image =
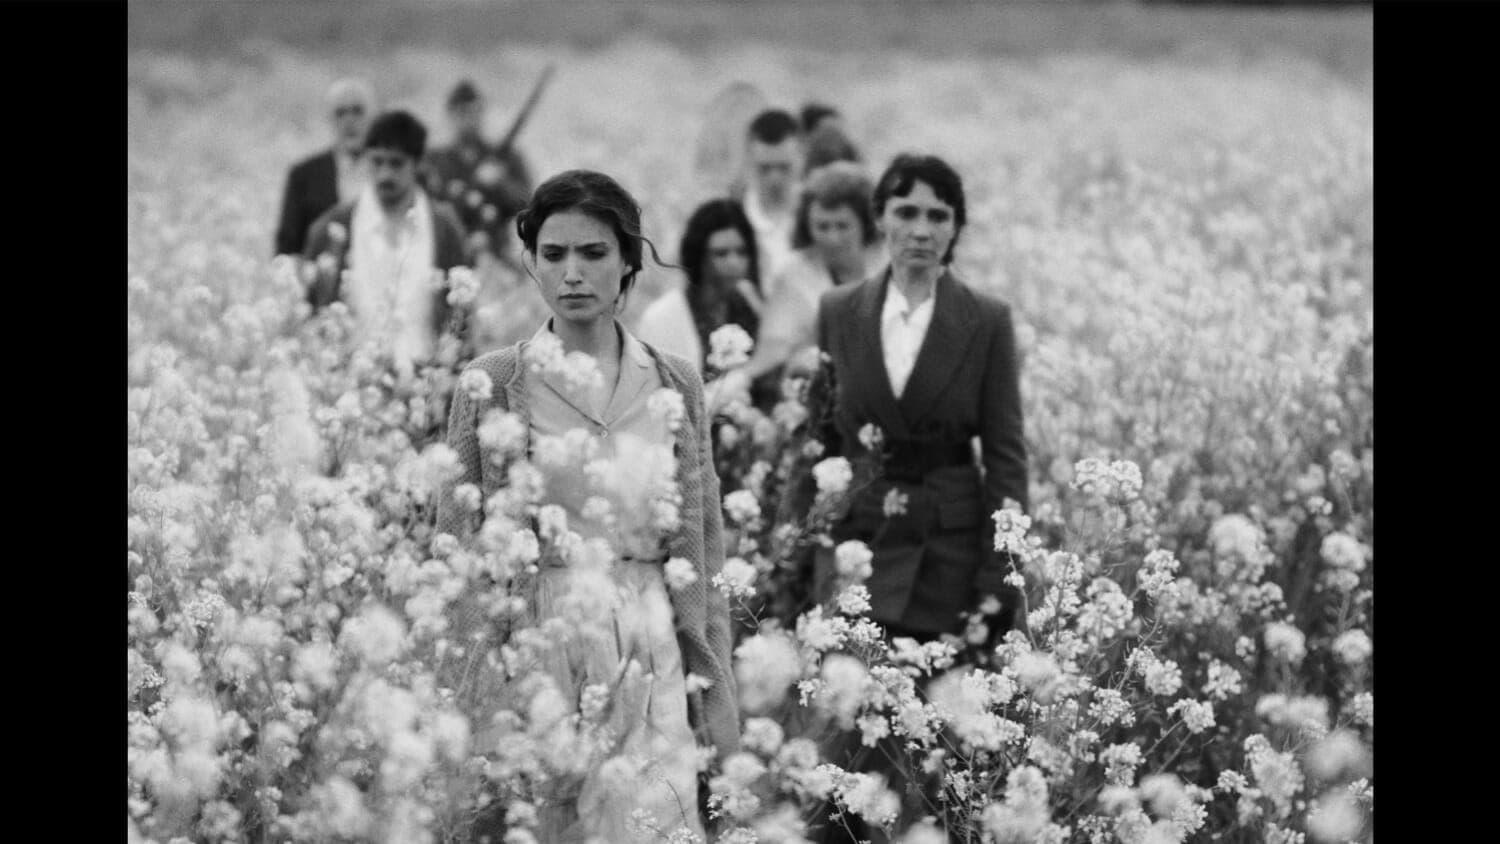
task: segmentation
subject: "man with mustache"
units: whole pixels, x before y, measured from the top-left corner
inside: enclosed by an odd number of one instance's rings
[[[354,343],[375,342],[380,353],[389,355],[398,372],[410,372],[414,365],[436,357],[438,339],[454,315],[443,275],[455,267],[467,266],[461,226],[450,207],[427,196],[418,183],[417,169],[425,148],[427,129],[407,111],[386,111],[374,120],[364,140],[363,159],[370,181],[356,198],[334,207],[313,224],[305,254],[304,279],[309,283],[308,300],[315,310],[338,300],[346,302],[354,316]]]
[[[359,151],[375,107],[375,97],[369,85],[360,79],[346,78],[334,82],[329,88],[327,102],[335,139],[331,147],[299,162],[290,169],[286,180],[281,211],[275,238],[275,254],[299,255],[303,252],[310,226],[318,217],[341,201],[351,200],[357,195],[363,182],[363,174],[358,165]]]

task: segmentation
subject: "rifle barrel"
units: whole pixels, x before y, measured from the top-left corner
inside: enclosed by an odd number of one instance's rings
[[[554,64],[549,63],[544,68],[541,74],[508,130],[497,148],[502,154],[509,151],[512,144],[529,118],[530,114],[538,102],[544,88],[550,80],[555,68]]]

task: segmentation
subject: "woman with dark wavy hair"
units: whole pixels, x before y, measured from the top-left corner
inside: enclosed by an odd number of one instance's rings
[[[679,247],[679,262],[686,278],[685,285],[662,294],[646,308],[636,329],[643,340],[694,362],[703,371],[710,351],[709,338],[716,329],[728,324],[737,324],[754,339],[759,330],[762,302],[755,232],[741,205],[732,199],[714,199],[701,204],[688,219]]]
[[[822,296],[816,323],[818,346],[829,360],[809,392],[826,455],[844,456],[856,467],[856,494],[832,530],[835,541],[864,540],[874,553],[868,581],[870,616],[892,636],[906,636],[923,642],[962,632],[967,613],[985,612],[994,642],[1009,629],[1026,630],[1027,600],[1007,553],[995,550],[993,513],[1010,503],[1026,508],[1028,485],[1014,326],[1009,305],[961,280],[950,267],[966,221],[965,194],[958,172],[937,156],[902,154],[893,161],[874,186],[873,206],[889,264],[864,282],[834,287]],[[833,550],[819,547],[815,556],[813,593],[821,600],[830,599],[837,580]],[[882,768],[881,751],[860,747],[857,737],[851,744],[855,767]],[[887,514],[887,500],[903,500],[902,512]]]
[[[587,471],[546,475],[544,503],[562,507],[568,528],[586,541],[603,540],[613,551],[603,628],[609,635],[570,634],[552,643],[544,665],[569,705],[577,707],[586,688],[629,689],[612,695],[608,707],[640,716],[622,718],[621,753],[650,761],[649,771],[622,784],[603,765],[587,771],[578,789],[540,804],[537,836],[541,841],[630,840],[629,817],[638,807],[650,810],[667,833],[681,828],[702,837],[696,745],[710,744],[721,759],[738,748],[738,714],[730,656],[729,610],[723,594],[708,585],[723,563],[719,485],[712,459],[698,363],[654,348],[627,332],[616,317],[642,266],[644,238],[637,203],[614,179],[595,171],[573,170],[552,177],[539,186],[516,221],[525,267],[553,314],[531,339],[482,356],[467,367],[485,373],[494,390],[483,400],[462,389],[455,391],[447,440],[463,470],[439,500],[437,529],[463,539],[475,534],[480,514],[461,506],[452,493],[459,483],[478,486],[484,502],[510,482],[505,454],[481,428],[508,411],[524,425],[527,455],[538,438],[587,431],[595,458],[611,461],[645,453],[648,447],[670,448],[676,457],[675,484],[681,496],[677,526],[663,532],[599,510],[597,484]],[[581,582],[569,576],[573,554],[545,553],[529,595],[529,622],[559,618]],[[528,363],[528,348],[544,343],[591,356],[603,377],[590,382]],[[462,599],[449,636],[456,643],[483,634],[493,643],[507,634],[480,609],[480,597]],[[664,387],[681,394],[684,415],[675,425],[653,410],[651,400]],[[689,562],[696,577],[690,583],[667,589],[663,563],[672,557]],[[646,684],[619,685],[633,664],[641,666]],[[708,681],[706,689],[689,690],[688,673]],[[495,735],[479,732],[476,745],[495,741]]]

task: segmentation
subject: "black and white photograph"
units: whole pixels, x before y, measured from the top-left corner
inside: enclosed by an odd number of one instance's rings
[[[131,844],[326,842],[542,844],[1373,844],[1373,9],[1370,3],[1120,0],[131,0],[126,3],[127,809]]]

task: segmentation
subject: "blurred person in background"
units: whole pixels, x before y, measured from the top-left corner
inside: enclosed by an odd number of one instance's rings
[[[799,123],[791,114],[782,109],[766,109],[755,117],[749,125],[746,139],[748,167],[747,182],[733,197],[742,202],[745,213],[756,232],[759,249],[759,265],[763,273],[773,273],[789,255],[796,197],[795,190],[801,175],[803,152]]]
[[[438,338],[456,314],[447,302],[447,288],[434,277],[460,266],[467,266],[461,226],[449,206],[429,198],[418,184],[417,169],[425,148],[426,130],[418,120],[406,111],[389,111],[374,119],[363,142],[363,156],[371,180],[356,197],[329,210],[313,224],[304,254],[304,273],[311,278],[307,299],[315,311],[335,301],[346,301],[355,319],[355,342],[376,339],[390,354],[398,372],[410,372],[414,365],[434,358]]]
[[[446,114],[452,133],[450,145],[433,149],[424,164],[424,181],[430,194],[453,204],[468,236],[467,244],[471,257],[487,256],[503,260],[507,255],[508,229],[513,216],[528,202],[532,186],[530,171],[522,155],[512,146],[503,149],[486,142],[485,137],[486,100],[471,80],[464,79],[454,87],[446,100]]]
[[[804,172],[809,174],[818,168],[834,162],[842,162],[861,163],[861,157],[857,148],[840,127],[831,123],[825,122],[807,136],[804,163]]]
[[[637,327],[641,338],[664,350],[673,352],[692,362],[701,373],[707,370],[710,334],[726,324],[738,324],[753,340],[759,333],[763,301],[760,291],[761,270],[757,246],[758,236],[741,205],[732,199],[722,198],[704,202],[690,216],[679,246],[678,257],[686,283],[659,296],[646,308]],[[774,385],[762,385],[755,395],[764,400],[766,388],[774,392]]]
[[[838,286],[823,294],[817,317],[818,346],[829,358],[809,391],[811,417],[828,456],[845,456],[855,468],[854,495],[832,527],[833,541],[861,540],[873,550],[869,615],[892,636],[926,642],[964,632],[965,615],[977,611],[986,617],[990,646],[1012,627],[1025,633],[1026,601],[1008,554],[995,551],[993,513],[1010,501],[1024,510],[1029,498],[1014,327],[1009,306],[958,279],[949,266],[967,218],[963,184],[953,168],[935,155],[898,155],[876,183],[872,202],[889,264],[864,282]],[[898,829],[907,826],[925,811],[880,748],[863,747],[855,730],[832,760],[856,770],[886,770],[897,793],[908,794]],[[837,577],[834,549],[816,548],[812,592],[820,602],[832,599]],[[849,841],[840,822],[826,825],[827,841]],[[857,819],[848,818],[857,838],[884,839],[879,830],[861,830]],[[887,515],[887,496],[903,501],[903,511]]]
[[[824,125],[831,125],[843,131],[843,119],[841,113],[832,106],[816,102],[809,102],[803,106],[800,112],[801,127],[804,135],[810,135]]]
[[[375,110],[375,97],[369,85],[361,79],[346,78],[334,82],[327,91],[326,100],[334,137],[332,146],[295,164],[287,174],[275,240],[275,254],[301,255],[304,250],[310,226],[323,214],[338,203],[352,200],[360,192],[364,179],[359,157],[365,134]]]
[[[816,345],[816,316],[820,296],[836,286],[861,282],[883,264],[884,256],[871,204],[872,183],[861,166],[848,162],[838,162],[810,171],[800,193],[792,239],[795,250],[768,286],[767,302],[751,361],[734,375],[751,380],[769,375]]]
[[[644,808],[665,826],[664,835],[683,827],[702,841],[705,833],[696,747],[711,744],[721,761],[738,749],[739,726],[727,599],[709,583],[723,566],[722,516],[698,364],[636,339],[616,318],[644,262],[640,207],[624,188],[603,173],[573,169],[543,181],[516,220],[524,266],[552,313],[530,339],[481,356],[468,367],[486,374],[494,389],[482,400],[457,389],[449,418],[448,444],[457,454],[462,471],[438,500],[437,530],[465,540],[476,532],[479,513],[459,506],[452,492],[460,483],[478,486],[485,501],[508,483],[508,475],[480,430],[497,411],[519,416],[526,438],[518,453],[529,454],[538,437],[587,430],[602,461],[641,456],[648,446],[674,448],[678,457],[675,480],[682,497],[680,524],[664,533],[629,508],[650,504],[632,490],[596,486],[585,473],[552,472],[545,480],[549,502],[565,510],[568,528],[587,540],[604,539],[617,556],[609,567],[602,637],[582,628],[559,638],[544,666],[567,701],[577,701],[584,687],[604,683],[611,691],[610,709],[619,713],[619,753],[650,761],[649,776],[616,783],[601,760],[591,760],[579,786],[537,805],[536,838],[542,842],[631,841],[631,813]],[[526,597],[527,625],[562,615],[575,587],[569,569],[580,564],[549,547]],[[548,368],[524,365],[529,348],[543,342],[592,358],[602,379],[581,385]],[[455,637],[492,634],[503,644],[509,629],[492,622],[476,600],[461,601],[453,615]],[[680,393],[684,416],[676,426],[652,410],[653,398],[665,387]],[[692,583],[668,591],[663,564],[671,557],[688,562],[696,576]],[[491,816],[473,834],[497,842],[505,833]],[[474,681],[503,691],[504,667]],[[613,496],[607,518],[588,504],[601,495]],[[711,681],[706,689],[688,691],[688,673]],[[494,726],[475,735],[479,745],[497,740]],[[650,673],[632,683],[631,665]],[[503,813],[507,802],[499,800],[492,815]]]

